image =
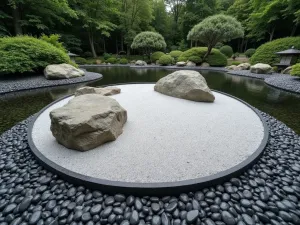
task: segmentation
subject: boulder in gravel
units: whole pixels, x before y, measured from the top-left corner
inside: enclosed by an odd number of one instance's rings
[[[232,66],[227,66],[226,69],[231,70],[239,70],[237,66],[235,65],[230,65]]]
[[[186,65],[186,66],[191,67],[195,67],[196,65],[194,62],[188,61]]]
[[[242,63],[240,64],[236,67],[240,70],[249,70],[251,66],[249,63]]]
[[[181,67],[185,66],[186,64],[186,62],[180,61],[181,62],[177,62],[176,65],[176,66]]]
[[[51,124],[51,130],[53,135],[59,143],[68,148],[80,151],[87,151],[110,141],[116,140],[118,136],[122,134],[122,130],[123,126],[127,120],[127,112],[115,99],[97,94],[85,94],[72,99],[63,107],[55,109],[50,112]]]
[[[101,88],[87,87],[84,87],[77,89],[75,93],[75,96],[78,96],[86,94],[99,94],[105,96],[109,96],[119,94],[121,91],[121,89],[116,87],[107,87]]]
[[[78,69],[71,65],[67,64],[63,63],[65,64],[57,64],[49,65],[45,68],[44,73],[46,79],[66,79],[79,77],[84,76],[85,72],[82,70]]]
[[[135,65],[140,66],[147,66],[147,63],[145,61],[141,60],[137,60],[135,63]]]
[[[261,63],[257,63],[259,64],[256,64],[250,67],[250,71],[251,73],[262,74],[271,74],[272,72],[272,67],[270,65]]]
[[[203,62],[201,65],[201,67],[210,67],[210,64],[206,62]]]
[[[288,67],[282,71],[282,74],[290,74],[291,70],[292,70],[292,66],[290,66]]]
[[[182,71],[177,71],[170,74],[165,77],[161,78],[155,85],[154,90],[163,94],[175,97],[194,101],[203,102],[212,102],[216,99],[213,94],[207,85],[205,78],[197,71],[185,70],[180,70]]]

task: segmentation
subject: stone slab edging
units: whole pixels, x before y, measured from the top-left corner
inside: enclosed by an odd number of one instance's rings
[[[157,196],[168,195],[173,195],[185,192],[194,191],[221,183],[226,181],[241,174],[257,162],[266,146],[269,138],[269,128],[261,114],[252,106],[242,100],[223,92],[215,91],[216,92],[227,96],[237,100],[244,104],[254,111],[260,119],[262,123],[264,131],[264,135],[260,145],[255,152],[246,159],[237,165],[231,168],[213,175],[200,178],[174,182],[156,183],[141,183],[127,182],[113,181],[91,177],[76,173],[66,169],[58,165],[45,157],[36,147],[32,138],[32,130],[35,122],[39,115],[49,107],[63,99],[70,97],[71,95],[66,96],[55,101],[45,107],[35,115],[28,128],[28,143],[33,153],[39,162],[46,168],[62,177],[67,181],[80,185],[84,185],[92,189],[97,189],[102,190],[108,193],[115,193],[119,192],[127,194],[132,194],[140,196],[147,195],[153,195]],[[144,84],[146,83],[133,83],[135,84]],[[121,84],[113,84],[116,85],[123,85]],[[132,83],[125,83],[128,84],[134,84]],[[148,82],[152,84],[154,82]]]
[[[51,80],[47,80],[43,75],[31,77],[26,78],[22,80],[15,80],[7,82],[3,81],[0,80],[0,85],[2,86],[0,89],[0,95],[20,91],[36,89],[41,88],[52,87],[82,83],[98,80],[103,78],[102,74],[98,73],[85,71],[85,76],[75,78],[65,79]]]

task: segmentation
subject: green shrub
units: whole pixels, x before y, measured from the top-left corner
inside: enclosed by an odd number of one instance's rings
[[[109,60],[107,59],[112,58],[112,54],[106,53],[104,53],[103,56],[104,60]]]
[[[196,64],[200,64],[202,61],[202,59],[198,56],[191,56],[187,59],[190,61],[195,63]]]
[[[107,61],[106,59],[107,63],[116,64],[118,60],[114,57],[110,57],[112,58],[108,58]]]
[[[215,46],[216,49],[219,49],[224,46],[224,44],[220,42],[218,42]]]
[[[187,57],[181,56],[179,58],[178,56],[177,62],[185,62],[189,59]]]
[[[178,59],[183,52],[178,50],[173,50],[175,51],[172,51],[168,54],[176,60]]]
[[[92,58],[88,58],[90,59],[86,59],[86,63],[91,65],[92,64],[97,64],[96,59]]]
[[[63,51],[55,46],[44,41],[33,37],[27,36],[18,36],[16,37],[8,37],[0,38],[0,73],[13,73],[36,72],[41,72],[46,66],[50,64],[54,64],[67,63],[75,65],[70,59],[68,55]]]
[[[162,56],[166,54],[160,51],[158,51],[153,53],[152,53],[150,57],[151,61],[151,62],[156,63],[156,61],[160,59],[161,55]]]
[[[250,60],[251,64],[261,63],[265,63],[271,65],[273,65],[280,62],[280,56],[279,56],[274,53],[281,51],[287,50],[293,46],[297,49],[300,49],[300,37],[286,37],[288,38],[284,38],[273,40],[275,41],[268,42],[260,46],[252,56]]]
[[[121,58],[119,61],[120,64],[128,64],[128,60],[125,58]]]
[[[75,60],[76,63],[82,65],[87,64],[87,60],[84,58],[80,57],[76,57]]]
[[[220,67],[227,66],[227,57],[223,54],[220,52],[215,52],[211,54],[210,54],[206,60],[205,60],[210,66],[215,67],[213,66],[217,67]]]
[[[226,56],[228,57],[226,58],[230,58],[233,54],[233,50],[231,46],[226,45],[220,48],[220,52],[224,54]]]
[[[292,69],[290,74],[293,76],[299,76],[300,78],[300,63],[298,63],[294,65],[293,64]]]
[[[90,58],[94,56],[93,55],[92,52],[86,51],[88,52],[84,52],[82,56],[86,58]]]
[[[173,63],[173,58],[169,55],[164,55],[160,57],[159,60],[159,64],[164,65],[168,65]]]
[[[237,61],[233,61],[229,64],[234,65],[238,65],[242,63],[243,62]]]
[[[44,34],[40,37],[40,39],[49,43],[53,45],[61,50],[65,52],[67,52],[64,46],[63,47],[63,43],[59,41],[60,39],[60,35],[56,34],[52,34],[48,36]]]
[[[249,58],[253,56],[252,55],[256,52],[256,49],[252,49],[254,48],[246,50],[244,54]]]

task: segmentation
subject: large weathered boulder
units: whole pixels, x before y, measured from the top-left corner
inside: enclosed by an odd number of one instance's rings
[[[187,70],[180,70],[182,71],[177,71],[170,74],[165,77],[161,78],[155,85],[154,90],[163,94],[175,97],[194,101],[203,102],[212,102],[216,99],[213,94],[207,85],[205,78],[197,71]]]
[[[271,74],[272,72],[272,67],[270,65],[261,63],[257,63],[259,64],[256,64],[250,67],[250,71],[251,73],[262,74]]]
[[[286,68],[282,71],[282,74],[290,74],[291,70],[292,70],[292,66],[290,66]]]
[[[77,96],[83,95],[86,94],[99,94],[105,96],[109,96],[113,95],[118,94],[121,92],[121,89],[116,87],[107,87],[101,88],[87,87],[83,87],[78,89],[77,89],[74,95]]]
[[[122,130],[123,126],[127,120],[127,112],[115,99],[97,94],[85,94],[71,99],[65,106],[56,109],[50,112],[51,124],[51,130],[53,135],[59,143],[68,148],[80,151],[87,151],[110,141],[116,140],[118,136],[122,134]]]
[[[78,69],[71,65],[67,64],[52,64],[54,65],[49,65],[45,68],[44,73],[46,79],[66,79],[79,77],[84,76],[85,72],[82,70]]]
[[[178,63],[177,61],[176,66],[181,67],[185,66],[186,64],[186,62],[182,61],[179,62]]]
[[[147,63],[145,61],[141,60],[137,60],[135,63],[135,65],[140,66],[147,66]]]
[[[227,68],[225,69],[232,70],[239,70],[239,68],[235,65],[231,65],[224,68]]]
[[[237,66],[238,70],[249,70],[251,66],[249,63],[242,63]]]
[[[196,65],[194,62],[190,61],[188,61],[186,65],[188,67],[195,67]]]

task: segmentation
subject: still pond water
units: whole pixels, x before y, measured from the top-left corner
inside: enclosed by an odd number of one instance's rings
[[[103,79],[89,83],[84,83],[52,88],[47,88],[28,91],[17,92],[12,94],[0,95],[0,134],[14,125],[19,122],[34,114],[53,101],[66,95],[72,94],[78,88],[86,85],[93,86],[98,86],[110,84],[134,82],[155,82],[173,71],[161,69],[136,69],[125,67],[115,67],[109,68],[107,67],[87,68],[87,70],[103,74]],[[293,94],[268,86],[261,80],[231,75],[221,72],[201,71],[201,74],[205,77],[210,88],[230,94],[239,98],[247,102],[257,108],[271,115],[285,123],[300,135],[300,95]]]

